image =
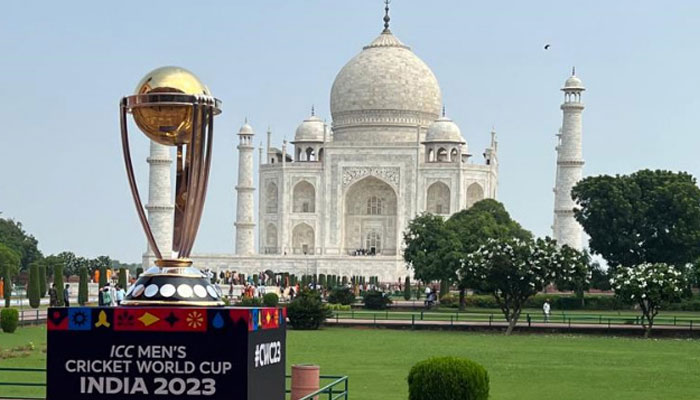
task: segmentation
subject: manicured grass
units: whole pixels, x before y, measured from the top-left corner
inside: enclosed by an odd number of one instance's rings
[[[46,364],[46,328],[42,325],[36,326],[19,327],[13,334],[0,332],[0,354],[10,358],[0,358],[0,367],[27,368],[45,368]],[[45,382],[45,374],[33,372],[12,372],[0,371],[0,382]],[[5,396],[38,397],[44,395],[44,389],[37,387],[16,387],[0,386],[0,398]],[[12,351],[15,349],[28,346],[30,342],[34,345],[34,351]]]
[[[587,400],[596,399],[697,399],[700,385],[700,340],[655,340],[555,335],[518,335],[507,337],[500,334],[483,334],[459,332],[335,328],[312,332],[290,331],[288,337],[288,363],[319,363],[322,374],[350,375],[350,398],[366,400],[407,399],[406,377],[411,366],[418,361],[434,356],[451,355],[470,358],[484,365],[489,372],[491,380],[491,398],[496,399],[583,399]]]
[[[491,398],[496,399],[615,399],[623,400],[666,399],[697,399],[700,385],[700,341],[667,339],[658,340],[558,335],[516,335],[509,337],[494,333],[488,334],[461,332],[339,328],[329,328],[318,331],[288,331],[287,367],[295,363],[318,363],[324,375],[349,375],[351,399],[372,400],[407,399],[406,377],[411,366],[418,361],[434,356],[451,355],[470,358],[484,365],[489,372],[491,380]],[[0,345],[3,349],[25,345],[32,340],[37,348],[27,357],[0,360],[0,366],[27,367],[45,367],[46,356],[41,350],[45,344],[45,329],[41,327],[25,327],[12,334],[0,334]],[[0,386],[0,395],[40,396],[44,393],[35,389],[12,389]],[[44,379],[42,375],[1,374],[0,381],[33,381]]]

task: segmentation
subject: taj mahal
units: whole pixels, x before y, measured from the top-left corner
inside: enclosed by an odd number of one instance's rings
[[[330,100],[331,122],[327,123],[312,110],[296,129],[293,141],[274,146],[268,129],[265,148],[258,148],[260,162],[255,172],[254,157],[256,132],[247,122],[238,130],[239,154],[234,254],[193,254],[194,266],[215,271],[234,270],[250,274],[265,270],[298,274],[321,274],[377,276],[383,281],[395,281],[409,274],[401,254],[404,229],[412,218],[425,211],[446,217],[485,198],[497,198],[499,170],[498,145],[495,132],[483,132],[491,137],[489,146],[482,150],[470,148],[458,125],[446,115],[437,78],[426,64],[390,30],[388,8],[383,31],[340,69],[331,87]],[[583,85],[574,74],[564,84],[563,124],[558,136],[553,235],[559,241],[581,249],[581,229],[574,219],[570,188],[582,177],[581,124]],[[159,248],[170,248],[172,235],[171,156],[167,147],[151,142],[149,162],[149,200],[146,208]],[[143,256],[144,266],[151,266],[155,258],[149,248]],[[257,172],[259,187],[254,187],[254,176]],[[259,210],[255,214],[255,196]]]

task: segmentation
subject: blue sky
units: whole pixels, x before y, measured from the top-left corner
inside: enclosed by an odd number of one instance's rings
[[[223,114],[217,119],[214,158],[206,208],[194,252],[232,252],[234,247],[235,189],[237,159],[235,134],[247,115],[262,142],[267,125],[272,126],[274,143],[290,138],[314,103],[318,115],[329,119],[329,94],[333,78],[343,65],[382,30],[383,3],[377,0],[326,1],[234,1],[6,2],[0,15],[0,203],[1,216],[19,219],[38,239],[45,254],[68,250],[90,257],[105,254],[129,262],[139,261],[146,244],[128,190],[119,141],[118,100],[132,91],[141,76],[161,65],[179,65],[194,71],[223,102]],[[585,175],[627,173],[644,167],[683,170],[700,177],[700,94],[700,75],[696,71],[700,62],[700,1],[606,1],[494,1],[486,2],[393,0],[391,30],[433,69],[440,83],[449,116],[459,124],[473,154],[481,154],[493,125],[499,134],[500,181],[499,196],[515,219],[540,236],[551,233],[556,133],[561,123],[560,88],[574,64],[585,85],[584,140]],[[147,192],[147,142],[134,129],[132,145],[143,193]]]

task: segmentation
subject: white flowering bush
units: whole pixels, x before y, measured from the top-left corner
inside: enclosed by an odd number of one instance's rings
[[[639,305],[642,315],[642,325],[645,331],[645,337],[649,336],[652,328],[654,319],[663,306],[675,302],[679,302],[686,296],[687,278],[685,271],[679,268],[663,263],[644,263],[631,267],[621,267],[616,270],[610,281],[617,297],[626,303]]]
[[[547,285],[556,280],[567,282],[573,281],[573,274],[578,274],[579,268],[569,268],[567,255],[560,252],[553,240],[547,238],[534,240],[508,239],[491,239],[477,251],[469,254],[462,262],[462,267],[459,271],[460,281],[467,286],[489,292],[494,296],[509,324],[506,334],[510,334],[515,326],[520,315],[523,306],[528,298],[543,290]]]

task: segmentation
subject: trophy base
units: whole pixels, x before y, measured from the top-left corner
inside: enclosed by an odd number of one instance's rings
[[[99,400],[110,399],[151,400],[156,399],[179,400],[205,399],[214,400],[285,400],[286,311],[282,308],[186,307],[175,305],[167,307],[158,306],[132,307],[61,307],[49,308],[47,316],[47,347],[46,400]]]
[[[191,266],[179,267],[152,267],[142,274],[128,290],[126,296],[121,305],[128,306],[225,306],[220,289],[197,269]]]

